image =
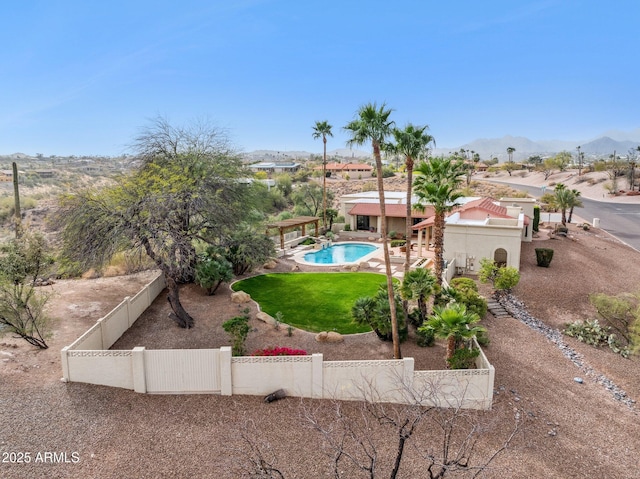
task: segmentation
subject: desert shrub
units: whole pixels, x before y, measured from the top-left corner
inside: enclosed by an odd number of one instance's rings
[[[417,341],[417,345],[421,347],[432,347],[435,343],[435,337],[434,330],[429,328],[420,328],[416,330]]]
[[[312,245],[316,243],[316,241],[312,238],[308,237],[310,238],[307,238],[299,244],[302,245]]]
[[[587,344],[598,347],[608,346],[614,352],[626,358],[631,354],[630,348],[621,344],[614,333],[612,333],[610,327],[602,326],[597,319],[595,320],[576,321],[568,325],[563,332],[567,335]]]
[[[486,330],[482,330],[477,333],[476,338],[477,341],[480,346],[485,347],[489,346],[490,342],[490,339]]]
[[[475,366],[475,359],[479,356],[480,350],[473,348],[474,349],[464,348],[458,348],[454,353],[452,357],[447,359],[448,364],[450,369],[469,369]]]
[[[384,341],[392,341],[392,332],[390,306],[388,295],[388,291],[386,285],[381,285],[374,297],[362,297],[357,299],[351,311],[354,321],[359,324],[366,324],[372,328],[380,339]],[[398,331],[400,341],[406,340],[408,333],[408,327],[405,321],[402,312],[402,303],[399,295],[395,293],[395,303],[397,315]]]
[[[390,246],[393,247],[398,247],[406,245],[406,240],[393,240],[390,242]]]
[[[207,290],[207,294],[213,295],[220,285],[224,282],[229,282],[233,277],[233,266],[224,256],[224,251],[214,247],[210,247],[203,253],[198,255],[195,270],[195,282],[203,288]]]
[[[595,307],[599,315],[606,320],[609,325],[628,343],[640,344],[640,341],[633,335],[634,325],[640,324],[640,292],[635,293],[621,293],[617,295],[610,296],[603,293],[594,293],[589,296],[590,303]]]
[[[549,248],[535,248],[535,250],[537,265],[541,267],[549,267],[553,257],[554,250]]]
[[[345,232],[351,231],[351,227],[350,224],[345,224],[344,229]]]
[[[510,267],[506,266],[500,267],[494,261],[487,258],[481,258],[480,261],[481,268],[479,272],[479,280],[483,283],[492,282],[494,287],[498,290],[509,290],[516,286],[520,279],[520,275],[518,271],[515,267]]]
[[[453,278],[449,281],[449,285],[456,290],[469,289],[477,292],[478,288],[476,283],[473,279],[465,277],[457,277]]]
[[[222,324],[224,331],[228,333],[232,339],[232,352],[233,356],[241,356],[245,354],[245,342],[250,330],[248,323],[249,317],[245,315],[246,316],[237,316],[228,320]]]
[[[534,212],[533,223],[533,229],[534,233],[539,231],[540,217],[540,206],[535,204],[533,214]]]

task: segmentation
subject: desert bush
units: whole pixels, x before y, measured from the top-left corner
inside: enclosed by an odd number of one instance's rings
[[[535,248],[535,250],[537,265],[541,267],[549,267],[553,257],[554,250],[549,248]]]
[[[421,347],[432,347],[435,343],[435,337],[434,330],[429,328],[420,328],[416,330],[417,341],[417,345]]]
[[[608,346],[614,352],[627,359],[631,353],[630,348],[621,344],[614,333],[611,332],[611,328],[606,326],[602,326],[597,319],[595,320],[576,321],[568,325],[563,332],[568,336],[572,337],[586,344],[596,347]]]
[[[452,357],[447,359],[448,364],[450,369],[468,369],[473,368],[475,364],[475,360],[479,355],[480,351],[475,348],[471,349],[464,347],[466,348],[462,348],[456,349]]]
[[[245,315],[243,316],[237,316],[228,320],[222,324],[223,329],[232,337],[232,352],[233,356],[241,356],[245,354],[245,342],[250,330],[248,323],[249,317]]]
[[[506,266],[500,267],[494,261],[487,258],[482,258],[480,261],[481,268],[479,272],[479,280],[483,283],[492,282],[493,286],[498,290],[509,290],[516,286],[520,279],[520,275],[518,271],[515,267],[510,267]]]
[[[469,289],[478,292],[478,287],[476,283],[473,279],[465,277],[456,277],[449,281],[449,285],[456,290]]]
[[[398,247],[406,245],[406,240],[392,240],[390,243],[390,247]]]

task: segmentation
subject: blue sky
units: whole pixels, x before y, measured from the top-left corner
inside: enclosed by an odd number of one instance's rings
[[[117,155],[125,152],[140,129],[160,114],[177,126],[205,118],[227,130],[233,143],[244,152],[258,149],[322,151],[322,141],[312,139],[312,125],[319,119],[333,124],[334,138],[329,139],[328,149],[343,148],[348,137],[341,128],[354,117],[358,107],[368,102],[388,103],[398,124],[428,124],[439,147],[454,148],[478,138],[497,138],[508,134],[538,140],[590,140],[609,130],[631,131],[640,128],[640,62],[636,59],[640,43],[640,1],[545,0],[539,1],[387,1],[191,0],[175,1],[5,0],[0,7],[0,153],[89,154]]]

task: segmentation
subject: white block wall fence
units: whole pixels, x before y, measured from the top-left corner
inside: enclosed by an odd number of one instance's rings
[[[414,358],[405,358],[400,360],[324,361],[322,355],[266,357],[232,357],[230,346],[214,349],[164,350],[147,350],[143,347],[137,347],[132,350],[108,350],[164,289],[164,278],[160,275],[132,298],[127,298],[73,343],[61,350],[63,380],[70,382],[78,382],[124,388],[141,393],[176,394],[267,395],[278,389],[284,389],[288,395],[315,399],[360,400],[365,399],[398,403],[422,403],[426,405],[480,409],[490,409],[492,402],[495,370],[482,351],[476,362],[476,369],[460,370],[414,371]]]

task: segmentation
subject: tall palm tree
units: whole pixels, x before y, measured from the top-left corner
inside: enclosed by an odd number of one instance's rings
[[[434,209],[434,238],[435,272],[438,285],[442,285],[443,259],[445,216],[457,205],[456,201],[464,195],[457,189],[460,183],[460,177],[465,171],[464,161],[441,157],[439,158],[432,158],[428,161],[420,163],[416,171],[419,175],[414,179],[414,191],[419,200],[418,207],[423,208],[430,204]]]
[[[513,153],[517,150],[513,147],[508,147],[506,151],[507,151],[509,158],[509,163],[512,163],[513,161]]]
[[[436,337],[447,339],[446,359],[450,359],[454,354],[457,347],[462,340],[472,338],[482,331],[486,331],[485,327],[477,326],[468,327],[480,321],[480,317],[475,313],[468,312],[465,305],[461,303],[451,303],[445,307],[434,306],[434,312],[422,328],[426,328],[431,329]]]
[[[365,144],[371,142],[376,166],[378,190],[381,214],[381,233],[383,240],[383,248],[389,300],[394,354],[394,359],[401,359],[401,355],[396,306],[394,298],[393,281],[387,237],[387,225],[382,167],[381,150],[385,144],[385,140],[391,135],[394,124],[389,118],[392,111],[383,103],[379,108],[376,103],[369,103],[359,108],[356,118],[347,124],[344,128],[352,137],[347,143],[348,146]]]
[[[313,138],[315,139],[322,138],[323,142],[323,213],[323,227],[326,232],[327,221],[326,216],[327,205],[326,204],[327,200],[326,195],[326,167],[327,161],[326,152],[327,136],[333,137],[332,126],[326,121],[317,121],[313,127]]]
[[[405,236],[407,240],[407,245],[405,256],[404,271],[406,275],[409,272],[410,264],[410,248],[413,222],[412,221],[412,194],[413,172],[415,160],[426,159],[426,153],[431,143],[435,143],[435,139],[427,133],[429,126],[415,126],[409,123],[403,130],[393,128],[393,135],[396,143],[390,146],[393,152],[401,154],[405,157],[405,162],[407,177],[406,216],[406,225]]]

